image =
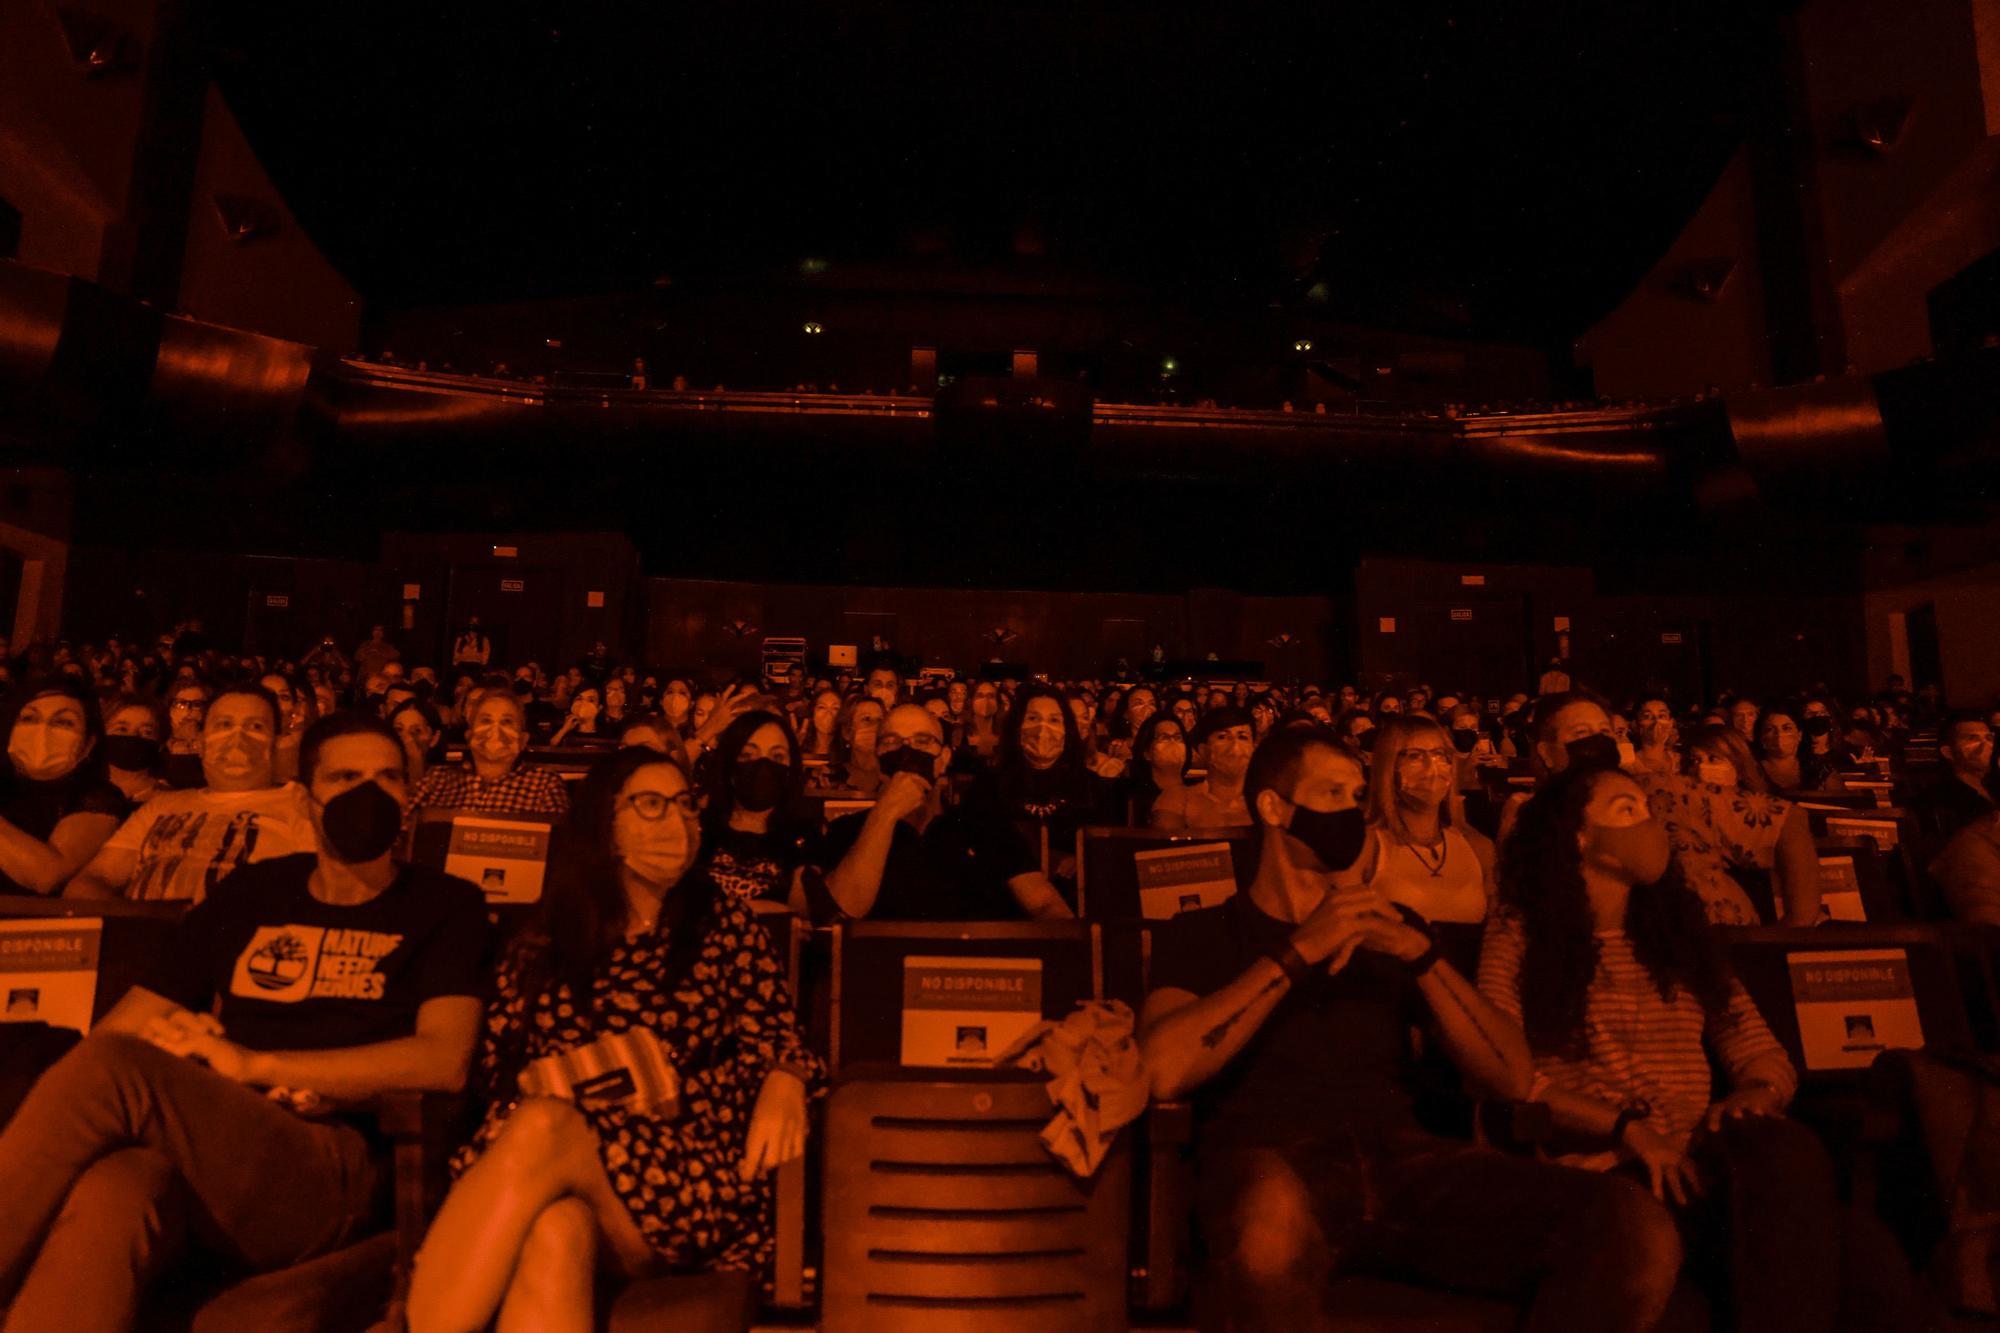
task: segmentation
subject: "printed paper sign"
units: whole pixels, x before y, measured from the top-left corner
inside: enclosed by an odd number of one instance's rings
[[[1826,822],[1827,836],[1840,837],[1867,838],[1874,840],[1879,850],[1885,853],[1893,852],[1899,847],[1898,825],[1892,820],[1877,820],[1862,818],[1829,818]]]
[[[1924,1042],[1906,951],[1900,949],[1796,952],[1786,955],[1807,1070],[1866,1069],[1884,1049],[1922,1049]]]
[[[828,800],[823,803],[823,820],[829,824],[834,820],[849,814],[864,812],[873,808],[875,800],[849,799],[847,800]]]
[[[1142,917],[1149,920],[1167,920],[1183,912],[1218,905],[1234,895],[1237,890],[1231,847],[1226,841],[1169,847],[1134,853]]]
[[[102,933],[100,918],[51,920],[0,920],[0,1021],[39,1021],[87,1033],[91,1024]]]
[[[480,885],[488,903],[534,903],[541,898],[550,831],[547,824],[463,815],[453,817],[444,871]]]
[[[1860,889],[1857,869],[1851,855],[1820,856],[1821,918],[1842,921],[1863,922],[1867,920]]]
[[[909,956],[905,958],[900,1063],[906,1066],[987,1067],[1042,1018],[1042,962],[1038,959]]]

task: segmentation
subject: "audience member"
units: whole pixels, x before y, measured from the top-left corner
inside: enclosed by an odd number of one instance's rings
[[[131,1329],[148,1285],[189,1246],[220,1251],[240,1271],[284,1269],[349,1243],[377,1224],[390,1168],[373,1140],[340,1113],[384,1092],[460,1089],[479,1024],[485,921],[480,893],[469,883],[391,860],[404,788],[401,747],[380,720],[343,715],[315,724],[300,749],[309,853],[264,859],[224,879],[180,922],[175,943],[72,1051],[41,1076],[0,1139],[0,1295],[11,1329]],[[216,715],[238,702],[266,704],[264,694],[219,696]]]
[[[1281,729],[1260,747],[1244,783],[1261,842],[1251,886],[1220,906],[1182,914],[1158,928],[1139,1038],[1156,1097],[1194,1099],[1198,1226],[1208,1260],[1195,1301],[1201,1327],[1226,1330],[1331,1330],[1326,1284],[1337,1271],[1366,1264],[1414,1281],[1514,1298],[1533,1293],[1528,1328],[1646,1331],[1656,1322],[1675,1283],[1680,1255],[1671,1220],[1630,1183],[1434,1137],[1418,1127],[1407,1090],[1412,1007],[1428,1012],[1443,1047],[1473,1085],[1517,1098],[1530,1090],[1530,1052],[1521,1036],[1381,893],[1358,883],[1350,867],[1365,846],[1362,766],[1331,742],[1308,731]]]
[[[84,686],[61,678],[26,685],[9,706],[8,768],[0,785],[0,896],[24,894],[50,895],[60,891],[82,865],[91,860],[133,808],[123,791],[106,780],[101,753],[103,727],[96,703]]]
[[[127,691],[114,695],[105,706],[105,736],[101,744],[107,776],[133,806],[141,805],[162,789],[163,742],[169,731],[165,710],[156,696]]]
[[[1996,782],[1994,768],[1994,731],[1981,713],[1963,711],[1948,715],[1939,729],[1939,755],[1944,772],[1910,800],[1910,807],[1928,834],[1941,842],[1949,841],[1960,829],[1983,820],[1994,811],[2000,782]]]
[[[1203,780],[1171,792],[1163,791],[1154,803],[1149,817],[1152,828],[1168,831],[1244,827],[1252,822],[1243,792],[1244,780],[1255,744],[1250,716],[1231,705],[1205,713],[1192,740],[1197,748],[1197,762],[1207,770]]]
[[[1184,788],[1191,756],[1178,715],[1162,712],[1150,716],[1137,732],[1132,742],[1133,756],[1127,784],[1129,799],[1127,823],[1139,826],[1149,825],[1152,808],[1162,794]]]
[[[205,786],[156,794],[129,817],[64,888],[65,897],[123,897],[138,900],[200,901],[237,867],[315,849],[314,834],[299,784],[276,784],[272,764],[279,715],[276,701],[260,686],[246,685],[223,689],[208,708],[201,738]]]
[[[568,810],[568,796],[561,778],[551,770],[522,763],[527,747],[527,717],[517,694],[501,686],[480,691],[475,697],[468,729],[466,760],[457,765],[432,767],[415,789],[409,804],[409,823],[417,822],[428,812],[480,811],[498,814],[559,816]]]
[[[742,899],[771,898],[783,903],[791,896],[810,830],[798,824],[793,814],[803,786],[803,769],[788,724],[776,713],[758,709],[735,717],[697,771],[707,874],[723,892]]]
[[[488,1105],[472,1142],[454,1162],[459,1174],[420,1251],[407,1309],[412,1333],[475,1333],[497,1317],[502,1329],[592,1328],[593,1288],[601,1266],[609,1276],[733,1269],[762,1273],[772,1259],[772,1169],[804,1152],[808,1099],[825,1078],[794,1017],[782,961],[748,905],[697,869],[701,835],[692,789],[683,770],[649,749],[607,755],[592,769],[556,842],[542,920],[509,951],[499,971],[480,1047],[477,1081]],[[679,1074],[672,1084],[637,1075],[627,1093],[574,1090],[556,1062],[600,1054],[640,1069],[662,1066]]]
[[[1038,855],[1012,826],[989,807],[944,806],[945,774],[952,756],[938,721],[917,705],[901,705],[885,718],[875,747],[884,783],[872,808],[836,819],[811,852],[793,905],[819,920],[871,917],[894,920],[991,920],[1072,915],[1069,908],[1040,867]]]
[[[1479,991],[1525,1032],[1534,1057],[1537,1097],[1552,1109],[1559,1134],[1557,1161],[1590,1169],[1630,1168],[1674,1222],[1690,1252],[1690,1273],[1720,1277],[1709,1284],[1729,1327],[1765,1330],[1823,1330],[1835,1328],[1843,1279],[1895,1288],[1899,1299],[1869,1303],[1917,1323],[1913,1287],[1892,1242],[1857,1228],[1856,1249],[1866,1246],[1867,1264],[1842,1264],[1842,1215],[1831,1162],[1813,1134],[1782,1115],[1798,1085],[1797,1073],[1713,940],[1703,902],[1679,873],[1666,827],[1649,812],[1646,793],[1625,773],[1577,767],[1550,780],[1524,810],[1501,857],[1501,909],[1491,923],[1479,970]],[[1725,1095],[1714,1096],[1716,1070],[1728,1081]]]
[[[1371,834],[1358,866],[1363,882],[1394,902],[1411,909],[1432,925],[1481,925],[1487,917],[1492,888],[1492,843],[1466,823],[1455,780],[1455,752],[1444,729],[1432,719],[1408,714],[1388,720],[1377,732],[1376,755],[1369,775],[1367,809]],[[1464,957],[1476,957],[1476,947],[1466,950]]]

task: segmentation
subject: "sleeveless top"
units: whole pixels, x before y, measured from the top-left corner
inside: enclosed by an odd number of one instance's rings
[[[1369,884],[1382,890],[1392,901],[1414,909],[1431,922],[1477,923],[1485,919],[1488,908],[1483,869],[1469,841],[1456,828],[1445,828],[1440,849],[1417,848],[1397,842],[1384,828],[1370,830],[1378,852]]]

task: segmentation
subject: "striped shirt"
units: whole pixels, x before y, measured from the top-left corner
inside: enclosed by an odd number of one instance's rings
[[[1665,1002],[1623,930],[1599,930],[1599,969],[1587,993],[1581,1058],[1569,1059],[1535,1053],[1535,1098],[1550,1087],[1614,1105],[1641,1098],[1653,1108],[1646,1125],[1670,1141],[1684,1144],[1709,1108],[1713,1094],[1711,1051],[1734,1087],[1754,1079],[1772,1084],[1788,1099],[1797,1087],[1796,1071],[1741,984],[1731,979],[1728,1008],[1712,1014],[1684,987]],[[1489,1001],[1517,1023],[1522,1021],[1520,974],[1527,937],[1519,919],[1510,913],[1497,913],[1489,920],[1478,972],[1478,988]],[[1581,1166],[1610,1165],[1608,1154],[1566,1156],[1558,1160]]]
[[[569,797],[563,780],[553,770],[519,764],[503,778],[493,781],[482,780],[470,762],[455,766],[434,768],[427,772],[412,799],[408,821],[413,824],[426,809],[479,811],[491,813],[561,816],[569,810]]]

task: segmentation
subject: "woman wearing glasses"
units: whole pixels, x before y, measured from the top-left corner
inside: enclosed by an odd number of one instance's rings
[[[1367,803],[1372,834],[1361,859],[1363,880],[1383,890],[1391,900],[1413,910],[1435,925],[1477,926],[1486,920],[1493,892],[1493,850],[1489,841],[1465,822],[1456,780],[1458,754],[1443,726],[1431,718],[1406,714],[1385,718],[1376,732]]]
[[[412,1333],[466,1333],[489,1326],[583,1333],[594,1327],[593,1293],[600,1256],[613,1275],[631,1278],[664,1271],[763,1271],[772,1256],[772,1169],[804,1152],[808,1097],[824,1083],[824,1069],[804,1044],[777,952],[747,903],[722,891],[696,864],[702,829],[689,781],[679,764],[639,746],[612,754],[593,767],[557,836],[539,927],[525,932],[501,964],[475,1074],[490,1102],[481,1128],[453,1165],[460,1173],[419,1254],[407,1310]],[[578,1070],[625,1071],[622,1079],[585,1078]]]

